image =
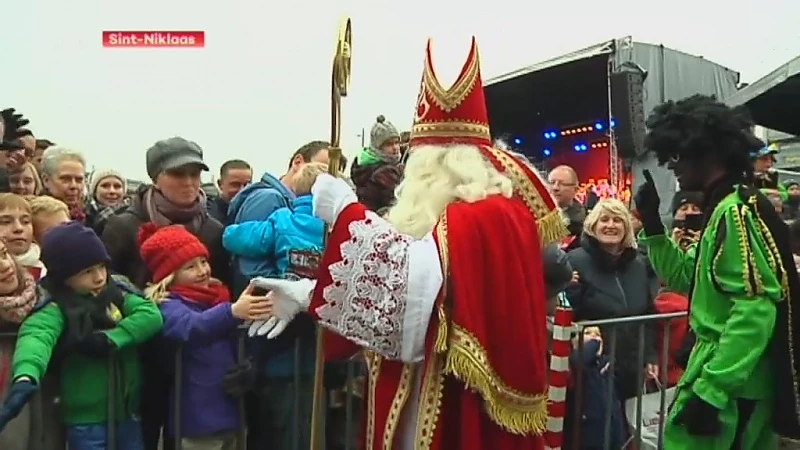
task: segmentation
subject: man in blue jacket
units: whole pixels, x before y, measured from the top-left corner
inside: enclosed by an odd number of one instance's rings
[[[295,418],[303,417],[302,411],[295,411],[295,404],[311,406],[313,394],[313,383],[297,383],[296,370],[301,364],[295,352],[299,335],[288,328],[279,339],[269,340],[264,337],[251,340],[249,348],[250,354],[263,364],[259,368],[259,381],[253,394],[248,400],[247,420],[249,429],[247,447],[255,449],[279,449],[284,436],[292,436],[302,442],[298,433],[309,434],[308,424],[295,424]],[[265,172],[260,181],[244,188],[232,199],[228,211],[228,221],[232,224],[240,224],[250,221],[264,221],[275,211],[284,207],[291,208],[296,197],[293,184],[294,175],[306,164],[313,162],[328,163],[328,142],[312,141],[299,148],[290,159],[287,173],[279,178]],[[237,296],[254,277],[280,276],[274,257],[256,258],[234,255],[232,292]]]

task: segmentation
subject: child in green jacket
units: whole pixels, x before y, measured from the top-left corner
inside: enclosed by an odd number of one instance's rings
[[[41,259],[49,271],[41,283],[47,291],[47,301],[21,325],[13,363],[13,375],[15,382],[0,411],[0,429],[20,411],[36,390],[52,360],[60,379],[61,400],[69,450],[93,450],[108,448],[109,382],[113,390],[113,415],[116,425],[116,448],[120,450],[143,450],[142,436],[137,414],[141,383],[137,346],[158,333],[162,325],[162,316],[154,304],[142,298],[127,281],[108,276],[106,267],[110,259],[101,241],[93,231],[77,222],[69,222],[57,226],[44,235],[41,245]]]

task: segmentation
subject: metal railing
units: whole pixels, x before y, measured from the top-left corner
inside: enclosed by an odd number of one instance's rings
[[[331,440],[331,449],[356,450],[356,413],[354,409],[355,400],[362,396],[356,390],[359,368],[364,365],[362,361],[354,359],[346,361],[344,386],[328,389],[328,402],[331,407],[336,406],[337,410],[344,409],[344,435],[342,440],[331,434],[343,429],[338,426],[327,427],[324,419],[322,426],[326,426],[326,441]],[[173,399],[173,431],[171,436],[164,435],[163,439],[171,439],[176,450],[182,450],[183,446],[182,437],[183,395],[184,345],[177,343],[174,358],[174,377],[172,381]],[[107,400],[107,450],[116,450],[118,446],[118,424],[126,417],[118,417],[117,405],[119,373],[118,357],[114,354],[107,358],[108,369]],[[295,385],[292,418],[293,441],[291,450],[307,450],[300,447],[301,436],[310,434],[310,424],[305,424],[300,416],[300,394],[299,339],[295,344]],[[240,427],[237,431],[237,448],[242,450],[246,448],[247,434],[244,399],[239,400]],[[237,356],[239,363],[246,359],[245,343],[247,339],[246,328],[239,328],[237,339]],[[31,417],[32,422],[36,419],[41,423],[44,416],[53,414],[54,405],[41,404],[41,412],[37,418]],[[54,446],[61,449],[66,448],[63,430],[65,425],[59,420],[58,441]],[[0,332],[0,340],[13,341],[17,339],[17,332]],[[11,384],[12,368],[8,366],[9,378],[6,386],[0,386],[0,392],[7,391]],[[43,436],[32,436],[28,438],[43,439]],[[53,433],[57,430],[42,430],[46,433]],[[30,448],[46,447],[42,444]],[[55,398],[56,404],[61,399]],[[46,445],[51,449],[54,445]],[[47,380],[41,380],[43,385]],[[337,396],[335,392],[343,394]]]
[[[669,406],[667,400],[669,366],[670,324],[673,320],[687,317],[687,312],[674,313],[645,315],[575,322],[570,328],[571,354],[569,360],[569,379],[572,383],[567,389],[567,410],[572,419],[562,432],[570,448],[580,448],[582,439],[601,442],[605,450],[618,450],[612,441],[615,411],[622,416],[623,447],[632,441],[637,449],[662,448],[666,413]],[[575,364],[575,360],[583,357],[585,343],[584,330],[590,327],[596,327],[602,330],[602,355],[608,359],[608,366],[598,368],[608,381],[602,394],[584,392],[584,374],[587,369],[582,363]],[[645,371],[647,350],[657,352],[658,377],[653,380],[659,389],[659,401],[657,430],[654,443],[651,429],[647,441],[643,443],[643,397],[648,394],[645,390],[647,375]],[[602,403],[604,407],[602,436],[581,436],[586,395],[604,395]],[[621,358],[634,359],[635,374],[624,381],[637,384],[625,388],[635,387],[635,398],[618,398],[619,380],[616,376],[618,363]],[[631,332],[635,329],[636,354],[618,355],[618,342],[620,331],[624,327],[627,338],[633,339]],[[663,331],[660,336],[652,329],[658,322],[663,324]],[[659,337],[663,341],[660,349],[655,348],[647,349],[646,345],[655,345]]]
[[[582,440],[601,441],[604,449],[615,450],[612,446],[614,409],[619,407],[625,422],[624,402],[634,406],[634,414],[628,414],[627,441],[636,443],[638,449],[649,448],[643,442],[643,424],[642,420],[646,358],[646,352],[655,350],[658,354],[658,384],[663,387],[659,395],[658,427],[655,448],[662,448],[667,403],[668,369],[671,321],[686,317],[686,312],[576,322],[569,325],[567,329],[571,352],[582,356],[586,344],[583,331],[589,327],[601,328],[604,349],[603,355],[608,358],[608,379],[616,381],[617,366],[619,358],[634,359],[635,368],[635,397],[628,399],[617,399],[615,381],[605,385],[602,436],[581,436],[582,412],[587,394],[600,395],[585,392],[584,375],[586,368],[583,364],[569,364],[568,411],[572,418],[571,425],[562,431],[571,448],[579,448]],[[344,361],[344,382],[333,386],[326,384],[329,417],[324,418],[326,430],[326,449],[356,450],[358,423],[357,405],[364,394],[359,386],[359,376],[364,373],[362,360]],[[118,417],[117,405],[119,370],[116,356],[112,355],[108,360],[108,387],[107,422],[108,450],[117,450],[117,423],[126,418]],[[184,360],[183,346],[179,344],[174,356],[175,371],[173,383],[174,405],[174,435],[165,438],[172,439],[176,450],[182,450],[182,407]],[[310,426],[300,416],[301,407],[299,358],[295,357],[295,389],[292,416],[292,430],[297,439],[293,439],[291,450],[302,450],[300,436],[311,434]],[[246,420],[243,401],[239,400],[240,425],[237,431],[237,448],[245,450],[247,439]],[[634,354],[618,355],[618,344],[621,327],[626,328],[626,339],[636,339]],[[647,337],[655,323],[664,323],[660,349],[647,349],[646,345],[656,343]],[[238,358],[240,362],[246,357],[245,348],[246,332],[240,328],[238,332]],[[338,414],[341,422],[342,411],[344,423],[328,423],[331,414]],[[16,333],[0,333],[0,339],[16,339]],[[299,342],[295,342],[295,356],[299,356]],[[344,437],[332,434],[344,430]]]

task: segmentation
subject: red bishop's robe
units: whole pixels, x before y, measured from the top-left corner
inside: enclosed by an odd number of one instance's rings
[[[474,203],[456,202],[448,206],[431,234],[417,240],[397,232],[394,227],[359,203],[347,206],[336,220],[327,244],[309,310],[326,330],[324,351],[329,359],[347,358],[364,348],[368,365],[368,382],[364,437],[366,450],[439,450],[542,450],[547,417],[546,382],[546,326],[545,295],[537,224],[522,200],[493,196]]]

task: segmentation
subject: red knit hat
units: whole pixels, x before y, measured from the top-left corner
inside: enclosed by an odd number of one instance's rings
[[[176,271],[183,265],[197,257],[209,257],[209,253],[206,247],[193,235],[181,225],[172,225],[159,228],[155,223],[146,223],[140,227],[137,237],[141,257],[152,276],[152,282],[157,283]]]

